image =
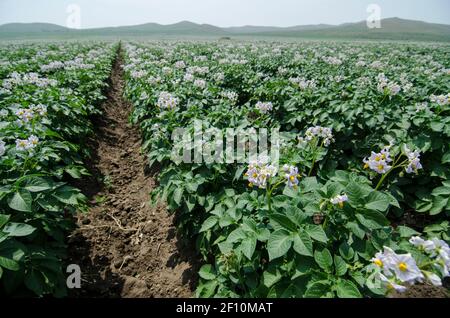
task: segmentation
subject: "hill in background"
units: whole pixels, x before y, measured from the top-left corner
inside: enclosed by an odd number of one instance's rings
[[[436,24],[397,18],[389,18],[381,21],[381,29],[370,29],[366,26],[366,22],[348,23],[336,26],[324,24],[287,27],[255,26],[247,26],[222,28],[207,24],[198,24],[186,21],[168,25],[153,23],[132,26],[112,27],[75,30],[52,24],[44,23],[13,23],[0,26],[0,39],[57,38],[114,37],[119,38],[134,37],[231,37],[274,38],[325,39],[397,40],[418,41],[437,41],[450,42],[450,25]]]

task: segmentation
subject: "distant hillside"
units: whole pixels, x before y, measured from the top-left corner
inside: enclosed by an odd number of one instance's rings
[[[333,27],[333,25],[321,24],[316,25],[310,25],[286,27],[281,27],[259,26],[249,26],[235,27],[223,28],[223,30],[237,34],[251,34],[260,33],[275,32],[298,31],[315,30],[319,30],[328,28]]]
[[[272,36],[295,37],[318,38],[365,39],[407,40],[426,41],[441,41],[450,42],[450,25],[435,24],[418,21],[407,20],[396,18],[382,19],[380,29],[369,29],[366,24],[366,21],[355,23],[348,23],[337,26],[315,30],[288,31],[278,32],[269,32],[259,33],[259,35]]]
[[[11,23],[5,24],[0,26],[0,33],[12,33],[19,34],[36,33],[59,32],[67,32],[71,30],[68,28],[53,24],[47,23]]]
[[[198,24],[186,21],[183,21],[175,24],[163,25],[155,23],[150,23],[133,26],[112,27],[106,28],[79,30],[78,33],[94,34],[103,34],[134,35],[138,34],[143,35],[152,35],[156,34],[161,35],[222,35],[228,33],[220,28],[212,25],[204,24]]]
[[[107,37],[191,37],[253,37],[257,38],[270,37],[317,39],[367,39],[421,41],[437,41],[450,42],[450,25],[428,23],[397,18],[389,18],[381,21],[381,29],[371,29],[367,28],[366,22],[348,23],[336,26],[323,24],[286,27],[256,26],[249,26],[222,28],[207,24],[200,24],[184,21],[175,24],[165,25],[154,23],[130,26],[75,30],[52,24],[42,23],[13,23],[0,26],[0,39],[43,38],[50,38]]]

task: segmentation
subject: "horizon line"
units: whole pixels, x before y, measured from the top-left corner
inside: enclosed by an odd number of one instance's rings
[[[1,24],[0,23],[0,27],[11,24],[47,24],[54,25],[71,30],[88,30],[108,28],[112,28],[131,27],[144,25],[149,24],[155,24],[163,26],[169,26],[187,22],[198,25],[208,25],[216,27],[222,29],[237,28],[250,27],[262,27],[283,28],[287,28],[307,26],[311,26],[324,25],[332,27],[335,27],[347,24],[354,24],[363,22],[366,20],[361,20],[349,22],[345,22],[338,24],[321,23],[309,24],[299,24],[287,26],[265,25],[254,25],[248,24],[242,25],[224,26],[220,26],[209,23],[194,22],[187,20],[182,20],[177,22],[164,24],[156,22],[148,22],[135,24],[125,25],[102,26],[98,27],[74,28],[70,28],[66,26],[55,23],[38,21],[32,22],[9,22]],[[432,22],[421,20],[402,18],[398,16],[393,16],[391,17],[382,18],[381,21],[389,19],[396,19],[433,24],[443,25],[450,26],[450,24]]]

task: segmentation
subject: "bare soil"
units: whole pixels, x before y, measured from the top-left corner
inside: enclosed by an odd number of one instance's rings
[[[192,297],[197,278],[198,264],[192,247],[177,235],[173,216],[169,215],[163,205],[152,207],[149,203],[149,194],[155,185],[155,180],[147,172],[147,163],[140,150],[141,137],[138,129],[129,124],[131,105],[123,99],[124,85],[122,63],[122,53],[119,49],[118,57],[114,64],[106,100],[101,107],[103,114],[94,120],[96,131],[95,137],[90,141],[90,147],[93,153],[92,161],[88,163],[93,177],[83,181],[80,187],[90,199],[90,212],[77,215],[77,228],[69,238],[69,263],[79,264],[82,272],[82,288],[71,292],[71,297]]]

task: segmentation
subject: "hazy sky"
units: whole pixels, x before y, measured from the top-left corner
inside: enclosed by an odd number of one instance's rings
[[[199,23],[207,23],[219,26],[257,25],[265,25],[286,26],[325,23],[330,24],[337,24],[365,20],[369,14],[365,11],[369,4],[376,3],[381,7],[381,18],[398,17],[439,23],[450,24],[450,0],[0,0],[0,24],[15,22],[46,22],[65,25],[69,14],[66,11],[69,4],[77,4],[81,10],[81,28],[87,28],[107,26],[132,25],[153,22],[168,24],[186,20]]]

